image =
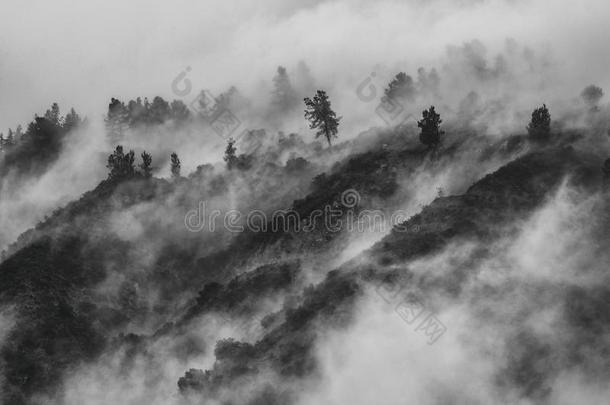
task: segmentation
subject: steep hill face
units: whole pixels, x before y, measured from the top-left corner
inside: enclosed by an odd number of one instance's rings
[[[369,287],[391,291],[406,283],[413,286],[413,299],[418,300],[427,295],[447,294],[456,299],[475,275],[473,269],[493,256],[492,249],[495,242],[517,231],[511,228],[511,222],[528,217],[557,191],[566,178],[586,192],[596,192],[602,180],[597,171],[598,158],[568,148],[555,148],[529,154],[505,166],[476,183],[463,195],[439,198],[405,223],[396,226],[392,233],[363,254],[330,273],[323,282],[302,293],[295,308],[289,305],[271,316],[276,326],[264,325],[262,338],[253,344],[233,341],[222,341],[217,344],[215,353],[216,361],[210,371],[192,369],[177,383],[186,396],[198,392],[204,397],[223,397],[226,393],[257,380],[257,375],[270,372],[284,382],[316,373],[315,345],[322,332],[349,325],[355,301]],[[506,366],[498,384],[518,388],[524,396],[544,397],[548,378],[561,369],[580,365],[575,359],[545,371],[540,369],[541,363],[549,360],[553,351],[529,331],[521,331],[510,338],[509,347],[517,353]],[[449,265],[449,270],[443,273],[416,274],[409,269],[409,263],[441,251],[450,244],[476,242],[478,247],[461,260]],[[576,351],[585,350],[592,333],[610,326],[606,321],[597,318],[582,331],[582,323],[569,324],[573,334],[589,336],[584,340],[576,336],[571,343]],[[270,403],[284,403],[295,395],[289,384],[281,384],[281,390],[263,387],[251,397],[252,403],[264,399]],[[599,299],[610,292],[607,288],[596,287],[592,297],[581,296],[574,305],[584,311],[575,317],[594,317]],[[567,303],[576,296],[574,291],[561,294],[561,300]],[[567,310],[574,317],[574,308],[570,305]],[[607,234],[602,244],[608,246]]]
[[[393,230],[369,250],[334,270],[323,264],[351,243],[348,231],[330,232],[321,219],[309,234],[290,230],[247,231],[239,234],[194,234],[167,226],[171,220],[183,227],[184,212],[198,205],[190,192],[195,186],[204,188],[208,199],[223,194],[223,184],[238,181],[239,174],[219,175],[202,172],[180,184],[159,180],[136,180],[120,184],[105,182],[21,237],[0,265],[0,301],[15,308],[18,320],[2,349],[5,397],[14,404],[27,403],[35,393],[61,398],[65,378],[111,354],[119,356],[125,368],[143,357],[152,365],[161,360],[153,353],[160,346],[177,358],[212,357],[211,367],[197,365],[172,383],[171,391],[178,389],[184,396],[225,398],[228,392],[255,385],[246,395],[248,403],[288,403],[298,398],[298,383],[321,374],[314,350],[322,332],[347,329],[354,320],[353,310],[372,286],[398,285],[406,280],[432,295],[446,293],[458,298],[472,277],[468,270],[493,257],[493,244],[515,233],[514,222],[528,217],[547,202],[566,180],[587,194],[594,194],[601,182],[600,159],[569,147],[558,146],[526,154],[479,180],[462,194],[439,198]],[[446,147],[442,155],[431,160],[426,151],[409,145],[381,147],[349,157],[302,188],[310,191],[291,205],[301,221],[326,206],[338,208],[341,218],[381,206],[389,211],[411,197],[402,193],[402,184],[419,176],[422,170],[441,171],[451,166],[450,159],[459,159],[464,143]],[[524,395],[544,395],[546,376],[528,361],[545,361],[548,348],[525,331],[510,338],[515,346],[526,342],[528,348],[506,364],[506,376],[499,383],[522,388]],[[578,351],[597,339],[595,330],[607,330],[607,321],[591,314],[603,307],[608,292],[602,287],[589,295],[586,289],[573,287],[567,294],[576,304],[568,309],[570,325],[585,330],[587,337],[575,336],[571,343]],[[476,248],[443,274],[423,276],[410,270],[409,263],[435,255],[453,243],[476,243]],[[243,340],[227,339],[203,341],[196,333],[212,316],[241,328],[245,322],[254,331]],[[506,161],[524,149],[500,143],[481,148],[477,159],[488,160],[497,155]],[[296,181],[314,177],[315,169],[299,175],[288,167],[264,167],[263,174]],[[344,190],[357,190],[361,198],[355,206],[341,205]],[[130,231],[134,217],[154,214],[135,235]],[[258,386],[258,376],[265,374],[282,383],[278,387]],[[534,381],[524,378],[521,371],[538,375]],[[599,246],[607,246],[607,237],[604,233]],[[265,188],[272,191],[274,181]]]
[[[472,185],[463,195],[437,199],[407,222],[393,231],[388,237],[372,248],[371,255],[381,264],[390,264],[430,253],[448,243],[451,239],[476,237],[482,240],[491,240],[498,236],[501,226],[517,218],[522,218],[542,204],[567,176],[574,185],[592,190],[601,186],[601,178],[598,167],[599,161],[595,156],[577,152],[571,147],[560,147],[541,151],[533,152],[506,165]]]

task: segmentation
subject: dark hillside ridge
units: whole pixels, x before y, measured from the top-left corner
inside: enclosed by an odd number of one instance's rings
[[[259,298],[276,294],[296,294],[298,298],[279,313],[269,315],[265,337],[255,344],[235,349],[240,361],[232,360],[233,343],[229,344],[212,372],[196,385],[212,391],[235,382],[237,377],[250,375],[253,369],[233,369],[250,363],[263,364],[282,375],[299,377],[316,370],[311,350],[315,341],[314,322],[323,322],[338,328],[349,318],[351,305],[358,295],[363,280],[373,279],[377,268],[428,254],[459,238],[487,238],[495,232],[488,223],[500,224],[517,215],[526,215],[539,205],[569,175],[578,186],[593,187],[597,181],[585,182],[585,178],[602,179],[597,159],[569,148],[556,147],[528,154],[480,180],[463,195],[437,199],[406,223],[419,226],[419,232],[392,232],[363,256],[329,274],[324,282],[303,292],[293,290],[301,270],[298,262],[284,263],[276,259],[260,266],[251,274],[238,275],[235,270],[271,245],[279,243],[298,252],[309,250],[323,252],[325,244],[307,244],[290,233],[244,233],[237,236],[227,249],[203,258],[197,257],[197,240],[163,248],[147,282],[162,289],[165,303],[169,306],[174,295],[192,291],[194,299],[180,316],[165,319],[170,327],[159,330],[157,336],[179,332],[191,319],[211,312],[231,315],[247,307],[256,308]],[[143,201],[153,201],[171,193],[178,185],[157,179],[141,179],[117,184],[106,181],[80,199],[59,210],[35,229],[25,233],[9,251],[0,268],[0,302],[15,305],[21,326],[14,329],[1,353],[7,377],[4,383],[12,404],[26,403],[31,394],[57,389],[63,373],[79,363],[93,359],[113,342],[114,337],[126,332],[125,325],[145,314],[148,309],[139,306],[134,292],[128,288],[118,303],[97,302],[93,290],[105,279],[107,263],[122,263],[135,246],[106,232],[104,221],[108,210],[128,207]],[[363,200],[389,197],[396,189],[395,173],[420,165],[427,157],[423,151],[380,149],[347,158],[329,174],[316,177],[311,194],[293,204],[294,209],[303,213],[335,203],[345,189],[353,188],[362,193]],[[165,308],[153,308],[163,317]],[[147,344],[145,339],[135,347]],[[321,235],[332,240],[334,235]]]
[[[232,389],[252,379],[262,370],[269,368],[279,375],[288,379],[317,372],[312,350],[316,337],[316,329],[310,322],[315,319],[330,327],[342,327],[350,317],[353,302],[367,283],[394,282],[401,278],[412,278],[408,268],[398,265],[439,250],[451,242],[472,238],[492,242],[502,226],[507,226],[516,216],[525,217],[542,205],[567,176],[576,186],[595,190],[602,178],[595,174],[599,163],[597,158],[568,148],[558,147],[529,154],[505,166],[476,183],[464,195],[439,198],[408,221],[408,225],[418,225],[419,232],[393,232],[360,257],[342,266],[340,270],[332,271],[324,282],[308,290],[301,296],[298,307],[285,307],[280,313],[270,314],[272,318],[284,322],[269,331],[255,344],[226,341],[219,342],[216,349],[216,362],[212,370],[189,370],[177,384],[184,393],[199,391],[205,396],[213,396],[221,387]],[[459,268],[444,278],[419,281],[423,291],[441,288],[453,295],[459,294],[461,283],[468,279],[467,268]],[[269,388],[264,395],[275,400],[286,399],[287,393]],[[489,252],[478,250],[472,260],[480,260]],[[285,364],[277,359],[290,359],[290,368]],[[510,382],[525,387],[518,379]],[[513,192],[515,198],[505,198]]]

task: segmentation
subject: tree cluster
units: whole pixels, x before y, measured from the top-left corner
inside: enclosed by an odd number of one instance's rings
[[[113,153],[108,158],[107,163],[107,167],[109,170],[109,179],[114,180],[125,179],[133,177],[136,172],[134,165],[134,151],[130,150],[128,153],[124,153],[122,145],[118,145]]]
[[[136,100],[131,100],[126,104],[118,99],[112,98],[108,106],[108,111],[105,117],[106,130],[112,141],[120,141],[126,129],[144,125],[149,126],[158,125],[170,120],[177,124],[185,123],[190,117],[190,111],[186,105],[180,100],[175,100],[170,103],[158,96],[153,99],[152,103],[145,97],[143,102],[139,96]]]
[[[544,103],[543,106],[535,109],[532,113],[530,122],[527,127],[528,133],[531,139],[538,142],[542,142],[548,140],[550,136],[550,132],[551,116],[548,109]]]
[[[399,72],[388,85],[384,92],[389,99],[404,98],[411,100],[415,98],[417,90],[413,81],[412,77],[403,72]]]
[[[244,154],[237,155],[236,153],[235,140],[231,138],[228,139],[223,159],[226,163],[228,169],[230,170],[234,169],[243,170],[247,170],[251,168],[252,164],[252,156]]]
[[[17,126],[15,130],[9,129],[6,137],[0,132],[0,151],[4,152],[4,160],[0,168],[0,175],[10,168],[22,172],[27,172],[33,169],[43,167],[56,159],[61,150],[63,138],[68,132],[81,126],[84,122],[72,107],[68,114],[62,117],[57,103],[53,103],[43,116],[35,115],[33,121],[28,124],[24,133],[21,125]]]
[[[272,94],[272,104],[276,110],[283,111],[287,111],[292,109],[298,105],[298,96],[289,79],[286,68],[282,66],[278,66],[276,75],[273,79],[274,88]]]
[[[141,162],[138,166],[139,170],[136,170],[135,161],[135,154],[133,150],[125,153],[122,145],[117,145],[113,153],[108,156],[106,168],[109,168],[108,179],[114,181],[120,181],[127,180],[138,177],[142,177],[146,179],[151,178],[153,169],[152,164],[152,156],[144,150],[141,155]],[[180,172],[181,164],[177,154],[175,152],[170,155],[170,167],[172,178],[176,179],[180,177]]]
[[[390,82],[384,92],[385,96],[390,99],[394,100],[402,98],[411,101],[415,99],[418,94],[429,94],[438,95],[438,91],[440,82],[440,77],[434,68],[428,72],[423,68],[419,68],[417,72],[417,82],[409,75],[404,72],[399,72]]]

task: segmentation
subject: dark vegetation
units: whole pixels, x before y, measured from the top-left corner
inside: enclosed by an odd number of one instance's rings
[[[403,72],[399,72],[395,77],[388,85],[384,92],[386,96],[391,99],[404,98],[410,101],[413,101],[417,92],[415,84],[412,77]]]
[[[315,361],[312,351],[316,333],[311,323],[318,321],[318,326],[322,326],[326,323],[329,327],[338,326],[337,322],[348,323],[350,315],[349,310],[359,290],[357,283],[350,277],[335,271],[328,274],[326,280],[316,287],[309,288],[304,291],[301,304],[284,310],[284,322],[269,331],[263,339],[253,344],[237,342],[231,339],[218,342],[215,351],[216,361],[212,370],[191,370],[177,382],[181,391],[197,390],[204,394],[213,395],[221,388],[226,388],[255,376],[262,367],[269,366],[280,375],[284,377],[302,377],[314,371]]]
[[[58,158],[67,134],[72,130],[81,126],[85,123],[73,109],[65,116],[61,116],[58,104],[54,103],[44,116],[35,116],[33,121],[28,124],[25,133],[19,125],[15,131],[9,129],[6,138],[0,133],[0,154],[4,156],[0,161],[0,178],[12,171],[18,176],[27,176],[40,175]]]
[[[310,129],[317,129],[316,138],[321,136],[325,137],[330,148],[332,139],[337,137],[339,122],[342,117],[337,117],[335,112],[332,110],[330,101],[325,91],[319,89],[313,99],[306,97],[304,101],[306,107],[305,112],[305,117],[310,123]]]
[[[227,169],[231,170],[235,169],[245,171],[243,170],[248,170],[252,167],[253,161],[253,155],[245,154],[236,155],[237,149],[235,145],[235,140],[229,137],[223,158],[226,163]]]
[[[532,113],[531,120],[527,128],[530,138],[534,141],[539,142],[543,142],[548,141],[551,131],[551,117],[548,109],[545,104],[543,106],[535,109]]]
[[[371,249],[372,256],[381,266],[404,261],[405,259],[430,254],[446,244],[450,240],[464,238],[477,238],[488,242],[498,237],[502,225],[542,204],[546,197],[561,184],[566,175],[571,174],[575,184],[592,189],[599,185],[600,177],[595,175],[597,159],[593,156],[576,152],[573,148],[558,148],[532,153],[515,160],[494,173],[488,175],[470,187],[466,193],[460,196],[439,197],[404,224],[398,225],[390,235]]]
[[[175,100],[170,103],[157,95],[151,103],[146,97],[143,102],[139,96],[136,100],[131,100],[126,104],[118,99],[112,98],[108,106],[108,110],[105,119],[106,128],[108,135],[113,143],[117,143],[121,141],[126,130],[130,128],[145,127],[149,127],[166,123],[171,121],[174,125],[179,126],[187,122],[191,119],[191,113],[187,106],[180,100]]]
[[[349,306],[363,283],[411,277],[407,268],[397,267],[400,263],[438,251],[454,240],[477,239],[489,242],[501,237],[499,230],[517,215],[529,212],[543,203],[548,194],[557,188],[566,174],[574,174],[573,181],[581,187],[594,189],[599,183],[600,178],[594,175],[598,162],[598,158],[577,152],[570,148],[556,148],[527,155],[511,163],[473,185],[464,195],[438,198],[429,206],[404,224],[398,225],[392,234],[373,247],[370,252],[328,274],[327,279],[321,284],[305,289],[297,306],[285,305],[281,313],[272,315],[276,326],[265,330],[265,337],[253,344],[231,340],[219,342],[216,349],[216,362],[212,370],[190,370],[177,382],[180,390],[186,393],[195,391],[207,396],[214,396],[220,388],[228,388],[249,382],[265,367],[269,367],[282,377],[289,378],[314,372],[316,366],[311,351],[316,329],[309,329],[307,324],[316,319],[322,319],[337,328],[350,318]],[[541,345],[536,338],[523,341],[518,335],[514,343],[524,345],[508,364],[509,369],[502,378],[509,378],[512,386],[518,386],[525,396],[545,396],[544,387],[551,375],[542,371],[538,364],[550,355],[548,345]],[[458,294],[468,275],[466,267],[443,279],[422,278],[420,288],[424,291],[439,287],[451,294]],[[219,294],[229,291],[215,284],[206,286],[193,308],[200,308],[205,296],[217,302]],[[595,309],[592,304],[585,312],[593,317]],[[579,340],[574,343],[580,348],[585,348],[585,342]],[[490,253],[482,251],[477,256],[478,261]],[[581,297],[578,305],[586,305]]]
[[[282,66],[278,66],[276,75],[273,79],[272,107],[273,105],[275,111],[279,111],[283,112],[292,110],[298,105],[299,101],[296,90],[293,87],[288,76],[286,68]]]
[[[256,301],[261,299],[264,295],[287,289],[294,284],[301,265],[297,262],[288,262],[275,265],[265,265],[242,275],[236,275],[226,286],[216,282],[207,283],[199,293],[194,305],[190,307],[182,322],[188,321],[197,315],[209,312],[219,312],[238,313],[246,316],[251,315],[256,307]]]
[[[181,163],[179,159],[177,153],[173,152],[170,157],[170,166],[171,174],[173,178],[178,178],[180,177],[181,167]]]
[[[84,241],[73,238],[61,238],[53,240],[47,236],[30,244],[3,262],[0,267],[0,302],[19,306],[19,321],[9,336],[7,343],[0,352],[6,378],[4,388],[6,403],[23,404],[31,393],[59,388],[61,375],[72,363],[93,359],[104,348],[105,334],[98,324],[104,319],[96,310],[96,306],[80,294],[83,287],[92,286],[102,281],[105,275],[99,251],[84,251]]]
[[[144,151],[137,171],[133,150],[125,153],[121,145],[108,157],[109,176],[96,188],[56,212],[12,245],[0,265],[0,303],[14,306],[19,318],[0,354],[6,377],[3,388],[10,404],[26,404],[35,393],[58,391],[65,373],[83,362],[93,361],[105,350],[129,347],[128,356],[145,353],[151,343],[165,337],[177,337],[205,315],[216,314],[230,319],[247,318],[263,308],[262,302],[269,297],[284,297],[281,310],[267,314],[261,323],[263,336],[252,343],[226,339],[215,344],[215,362],[211,370],[190,369],[177,383],[180,392],[213,397],[222,389],[236,388],[269,370],[284,380],[313,375],[317,370],[314,349],[319,330],[344,327],[351,319],[354,303],[367,283],[413,277],[403,263],[437,252],[456,240],[476,240],[488,243],[500,237],[500,228],[538,208],[568,175],[576,188],[596,190],[604,177],[610,177],[610,159],[603,165],[598,157],[561,144],[561,137],[550,139],[550,115],[545,106],[535,110],[528,131],[537,148],[477,181],[464,194],[438,198],[384,238],[369,251],[323,277],[323,282],[303,288],[302,264],[292,258],[302,254],[333,254],[333,242],[342,235],[328,231],[320,222],[308,236],[270,227],[262,232],[243,232],[202,254],[199,246],[204,237],[189,235],[154,245],[159,251],[144,280],[126,271],[131,264],[128,254],[138,248],[137,242],[123,240],[107,230],[110,216],[144,202],[164,201],[169,196],[179,197],[181,208],[190,207],[187,197],[189,188],[204,187],[208,197],[223,194],[229,181],[250,174],[249,182],[267,177],[296,182],[299,175],[311,179],[302,198],[294,199],[290,208],[302,218],[329,205],[345,215],[350,211],[375,207],[375,201],[389,201],[412,171],[430,163],[426,148],[405,143],[403,132],[387,143],[347,157],[322,174],[315,165],[296,155],[286,160],[285,167],[264,159],[264,152],[237,155],[235,143],[229,139],[224,158],[228,171],[219,174],[206,164],[182,178],[179,156],[171,154],[171,182],[153,177],[152,156]],[[516,348],[497,384],[517,385],[525,397],[544,398],[549,374],[540,370],[559,368],[549,362],[550,348],[536,337],[521,330],[509,343]],[[601,315],[610,294],[607,287],[600,286],[592,293],[575,287],[565,294],[569,324],[582,333],[569,338],[574,350],[567,363],[576,365],[588,345],[600,343],[601,331],[610,326],[609,317]],[[189,116],[182,105],[155,98],[152,103],[131,100],[127,106],[113,98],[105,121],[110,135],[119,138],[127,127],[186,122]],[[23,142],[50,147],[44,152],[31,152],[25,144],[7,152],[2,167],[16,167],[25,172],[33,168],[7,159],[16,152],[35,157],[37,164],[50,162],[59,152],[61,138],[80,121],[74,112],[62,120],[56,107],[30,125]],[[306,117],[330,145],[339,123],[323,90],[312,100],[306,98]],[[462,145],[447,141],[441,144],[440,115],[430,106],[419,123],[421,143],[449,160]],[[418,281],[424,291],[436,288],[457,296],[469,273],[465,267],[444,278],[429,277]],[[513,156],[524,148],[524,136],[516,136],[498,145],[490,145],[479,154],[482,160],[497,155]],[[96,290],[107,277],[111,268],[127,275],[112,302],[101,300]],[[152,313],[167,321],[151,335],[125,334],[128,324]],[[290,403],[291,394],[268,385],[254,396],[253,403]],[[399,73],[386,92],[387,97],[410,97],[413,85],[411,77]],[[277,69],[275,97],[287,106],[294,97],[285,70]],[[347,208],[339,204],[343,191],[354,188],[363,197],[358,207]],[[153,309],[143,304],[137,288],[150,287],[162,297]],[[302,147],[300,137],[286,136],[279,139],[282,148]],[[174,311],[175,297],[189,297],[187,305]],[[207,348],[194,348],[177,338],[183,353]],[[422,77],[434,86],[435,75],[419,72]],[[154,228],[151,237],[162,234],[167,230]],[[490,253],[482,250],[478,259]]]
[[[418,126],[421,130],[420,137],[420,141],[425,145],[432,149],[437,148],[441,142],[441,137],[445,132],[439,129],[442,122],[440,118],[440,114],[436,113],[434,106],[431,106],[429,110],[424,110],[422,113],[423,118],[418,122]]]

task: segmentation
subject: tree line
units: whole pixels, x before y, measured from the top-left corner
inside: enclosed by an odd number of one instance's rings
[[[38,168],[44,168],[46,164],[50,163],[59,155],[65,135],[71,131],[83,125],[87,121],[79,116],[73,108],[63,117],[60,112],[60,108],[57,103],[53,103],[43,116],[35,115],[33,120],[27,126],[25,132],[20,124],[14,130],[9,128],[6,136],[0,132],[0,151],[4,156],[0,169],[0,175],[4,174],[9,170],[14,169],[22,173]]]
[[[129,128],[133,128],[139,126],[148,126],[159,125],[171,120],[176,124],[179,125],[187,121],[191,118],[191,112],[184,102],[180,100],[174,100],[170,103],[163,99],[162,97],[156,96],[151,103],[146,97],[143,101],[139,96],[136,100],[131,100],[126,104],[116,98],[112,98],[108,106],[108,110],[104,119],[107,133],[111,140],[117,142],[121,140],[125,131]]]
[[[136,169],[135,160],[135,154],[133,150],[125,153],[122,145],[117,145],[113,153],[108,156],[106,168],[109,168],[108,179],[112,181],[118,181],[127,180],[139,177],[144,178],[151,178],[153,170],[152,163],[152,156],[144,150],[141,155],[141,162]],[[181,164],[177,154],[174,151],[170,156],[170,169],[172,178],[180,178]]]
[[[147,99],[131,100],[126,104],[112,97],[105,120],[110,138],[119,139],[125,129],[141,125],[158,125],[170,120],[179,123],[188,120],[191,116],[188,107],[178,99],[170,103],[156,96],[151,104]],[[330,99],[325,90],[318,89],[313,97],[304,97],[304,118],[309,122],[309,128],[315,130],[315,138],[324,138],[330,147],[338,136],[341,117],[333,110]],[[403,72],[397,73],[384,90],[384,96],[390,100],[405,99],[413,101],[420,91],[437,91],[440,80],[437,72],[433,69],[429,72],[420,67],[416,83],[411,76]],[[431,151],[435,151],[442,144],[445,132],[441,127],[443,121],[439,113],[433,105],[422,111],[422,117],[416,123],[420,131],[418,140]],[[273,80],[272,105],[279,110],[286,110],[294,108],[297,102],[297,93],[292,86],[285,67],[279,65]],[[533,110],[530,121],[526,127],[530,140],[539,143],[547,142],[551,136],[551,115],[547,106],[543,104]],[[234,139],[228,139],[223,159],[226,163],[228,169],[246,170],[251,167],[252,157],[245,154],[237,155]],[[580,95],[592,111],[598,110],[597,104],[603,95],[602,88],[592,85],[585,88]],[[215,106],[202,106],[208,109],[228,108],[230,99],[238,90],[232,88],[217,99]],[[115,164],[109,161],[108,166],[111,170],[111,177],[124,177],[136,172],[135,168],[126,170],[114,168]],[[142,156],[141,173],[144,177],[151,177],[150,156],[144,152]],[[178,156],[174,153],[171,157],[172,176],[179,177],[180,167]],[[115,160],[131,159],[129,166],[133,166],[133,157],[129,158],[129,153],[122,158],[116,152]]]

